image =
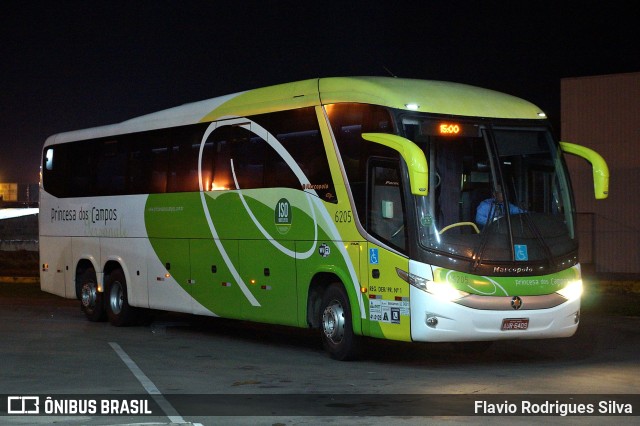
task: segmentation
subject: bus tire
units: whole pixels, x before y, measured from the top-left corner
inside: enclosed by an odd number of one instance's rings
[[[88,268],[82,275],[80,279],[80,290],[79,294],[81,305],[81,309],[85,316],[89,321],[96,322],[105,321],[107,317],[106,315],[104,299],[104,293],[98,291],[98,287],[95,270],[92,268]]]
[[[328,287],[323,296],[320,308],[320,323],[321,335],[324,349],[328,352],[331,358],[343,361],[355,359],[358,355],[359,343],[359,338],[353,333],[351,309],[348,297],[344,288],[340,283],[334,283]]]
[[[135,322],[137,314],[136,309],[128,304],[128,297],[126,281],[123,271],[120,269],[115,269],[109,276],[106,288],[106,308],[109,321],[112,325],[119,327],[131,325]]]

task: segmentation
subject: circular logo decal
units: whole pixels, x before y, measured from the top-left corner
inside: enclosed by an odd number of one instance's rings
[[[329,246],[325,243],[322,243],[319,248],[318,251],[319,255],[323,257],[327,257],[329,256],[331,251]]]
[[[514,310],[518,310],[522,307],[523,303],[522,299],[518,296],[514,296],[511,301],[511,306]]]

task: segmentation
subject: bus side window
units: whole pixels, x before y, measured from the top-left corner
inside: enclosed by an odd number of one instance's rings
[[[214,164],[212,187],[215,189],[230,189],[234,187],[234,184],[231,172],[231,143],[227,140],[223,140],[216,143],[216,152]]]
[[[289,188],[302,191],[301,178],[294,171],[297,167],[303,173],[320,198],[330,202],[337,202],[327,159],[314,108],[303,108],[294,110],[252,116],[251,120],[267,131],[267,141],[263,132],[252,132],[249,128],[250,124],[239,126],[223,124],[212,132],[206,144],[212,143],[214,147],[212,180],[211,189],[228,189],[237,187],[232,175],[231,163],[233,163],[233,171],[239,189],[270,188]],[[296,163],[291,163],[292,158]]]
[[[123,143],[117,140],[105,140],[100,142],[99,147],[96,151],[98,156],[96,179],[96,185],[97,195],[125,195],[127,157],[126,148]]]
[[[68,159],[70,148],[70,144],[62,144],[47,148],[44,158],[45,165],[43,168],[43,184],[46,191],[57,197],[67,197],[72,190],[69,184],[69,171],[74,170],[70,166]]]
[[[127,143],[129,150],[128,154],[127,175],[127,194],[135,194],[146,193],[149,187],[150,169],[150,144],[142,138],[129,137],[123,138]]]
[[[177,192],[196,191],[198,186],[197,183],[197,154],[194,153],[193,142],[188,128],[174,128],[170,132],[171,142],[169,152],[169,170],[167,184],[167,192]]]
[[[100,195],[96,193],[97,188],[96,183],[96,160],[98,157],[96,153],[99,141],[86,141],[80,142],[70,143],[70,162],[76,169],[71,175],[69,192],[67,196],[73,197],[76,196],[91,196]]]
[[[210,159],[212,163],[211,180],[209,190],[237,189],[234,180],[234,174],[239,189],[247,189],[261,187],[256,183],[262,181],[262,167],[259,163],[260,150],[257,143],[252,141],[250,132],[242,127],[234,126],[221,126],[212,132],[205,146],[211,144],[213,152]]]
[[[360,134],[368,132],[381,133],[393,133],[394,127],[391,117],[387,109],[383,107],[373,105],[345,103],[328,105],[326,109],[348,179],[358,217],[362,225],[366,227],[365,220],[367,215],[366,208],[366,190],[365,186],[367,161],[373,156],[382,156],[392,158],[398,153],[379,144],[374,144],[363,139]]]
[[[319,198],[325,201],[335,203],[337,200],[326,153],[320,131],[314,107],[310,107],[253,116],[252,119],[266,129],[275,140],[270,142],[276,146],[280,145],[297,164],[288,164],[289,160],[281,155],[269,144],[266,149],[267,154],[265,167],[264,186],[271,187],[302,189],[301,180],[294,172],[293,168],[297,166],[313,189]]]
[[[162,193],[166,192],[167,188],[168,152],[168,145],[167,147],[168,140],[164,138],[153,139],[150,158],[151,166],[151,175],[149,193]]]
[[[266,148],[266,141],[242,127],[233,127],[233,133],[232,156],[235,176],[237,180],[239,189],[251,189],[264,187],[265,162]]]
[[[214,150],[215,149],[213,141],[210,139],[205,142],[202,151],[202,159],[200,164],[202,176],[202,190],[206,191],[210,190],[212,186],[213,174]]]
[[[368,213],[367,230],[382,241],[402,251],[406,251],[407,232],[400,178],[398,163],[393,161],[373,159],[370,163],[369,170],[369,176],[370,194],[368,206]]]

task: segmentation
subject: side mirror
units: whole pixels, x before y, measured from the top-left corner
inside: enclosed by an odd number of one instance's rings
[[[609,169],[603,157],[595,151],[589,148],[579,145],[567,142],[560,142],[561,149],[566,153],[578,156],[588,161],[592,166],[593,171],[594,191],[596,199],[605,199],[608,197],[609,179]]]
[[[428,168],[426,158],[423,151],[413,142],[405,138],[395,135],[383,133],[362,133],[363,139],[386,146],[398,152],[407,164],[409,172],[410,185],[412,194],[424,196],[428,194]]]

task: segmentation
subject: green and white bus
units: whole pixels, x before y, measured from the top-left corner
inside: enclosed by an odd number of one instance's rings
[[[87,319],[121,326],[133,323],[140,309],[155,309],[319,329],[326,349],[334,359],[354,358],[361,336],[417,342],[485,342],[503,339],[534,339],[572,336],[578,327],[582,286],[575,229],[575,209],[562,151],[586,158],[593,166],[596,198],[607,197],[608,169],[603,159],[591,149],[554,140],[545,116],[534,104],[505,94],[462,84],[380,77],[314,79],[257,89],[181,106],[110,125],[49,136],[43,147],[39,222],[42,290],[68,298],[78,298]]]

